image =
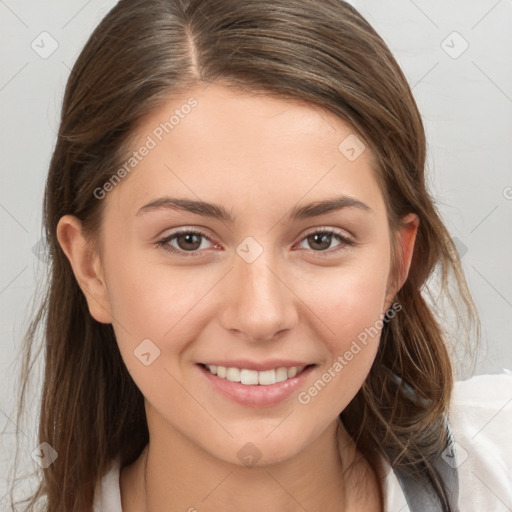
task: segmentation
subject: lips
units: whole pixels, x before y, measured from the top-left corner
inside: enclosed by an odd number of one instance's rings
[[[228,368],[236,368],[241,371],[245,370],[251,372],[251,371],[258,375],[258,383],[255,382],[254,376],[252,376],[252,384],[244,384],[240,382],[231,381],[214,374],[203,364],[196,365],[203,379],[202,381],[211,389],[219,393],[219,395],[243,406],[256,408],[277,406],[286,400],[301,387],[305,386],[306,380],[316,366],[315,364],[305,365],[301,371],[294,376],[283,381],[267,384],[259,384],[259,376],[263,373],[273,370],[275,372],[275,367],[259,371],[253,370],[243,366],[244,362],[241,369],[234,366],[225,367],[227,372]],[[269,364],[249,365],[248,366],[256,366],[260,368]],[[232,365],[236,362],[222,362]],[[286,366],[277,366],[277,368],[287,368]],[[240,360],[235,363],[240,365]],[[285,363],[290,364],[289,360]],[[293,361],[290,363],[297,363]]]

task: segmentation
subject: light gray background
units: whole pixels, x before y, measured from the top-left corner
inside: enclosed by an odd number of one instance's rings
[[[388,43],[409,80],[425,122],[429,146],[428,162],[431,187],[444,219],[459,248],[469,284],[481,316],[483,326],[482,351],[475,373],[497,373],[512,365],[512,0],[365,0],[352,1]],[[0,274],[0,420],[2,447],[0,453],[0,500],[6,489],[7,467],[13,456],[14,436],[14,400],[18,378],[17,353],[22,335],[27,326],[36,282],[43,275],[44,263],[35,254],[34,247],[41,238],[41,203],[47,169],[55,141],[63,92],[70,69],[92,30],[114,2],[99,0],[36,1],[0,0],[0,78],[1,138],[0,236],[2,243]],[[24,425],[21,437],[29,471],[35,465],[29,454],[36,446],[36,424],[33,418]],[[37,412],[37,400],[33,400],[33,411]],[[59,47],[48,56],[53,44]]]

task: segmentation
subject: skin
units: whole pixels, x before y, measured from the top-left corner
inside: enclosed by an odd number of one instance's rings
[[[192,95],[199,103],[107,196],[98,252],[87,242],[77,218],[65,215],[58,224],[57,236],[87,299],[91,315],[100,322],[113,324],[123,360],[144,397],[151,441],[137,461],[122,470],[120,480],[123,511],[239,511],[358,510],[382,511],[378,471],[361,458],[337,417],[363,384],[378,350],[378,334],[307,404],[298,403],[297,393],[275,406],[259,408],[240,405],[218,394],[198,373],[197,363],[220,358],[290,358],[317,364],[299,391],[310,388],[364,329],[373,326],[391,304],[391,298],[407,277],[419,221],[411,214],[397,235],[403,252],[401,273],[395,285],[391,273],[390,233],[384,200],[372,168],[373,156],[368,147],[354,162],[347,159],[337,146],[354,131],[347,123],[319,107],[264,95],[250,95],[216,83],[170,98],[166,105],[145,118],[138,128],[136,150],[153,130]],[[169,208],[136,215],[139,208],[164,195],[216,203],[237,216],[235,224]],[[350,208],[292,222],[285,217],[292,208],[343,193],[366,203],[372,212]],[[181,256],[169,253],[155,243],[181,227],[199,229],[207,236],[194,242],[176,239],[168,243],[185,254]],[[147,367],[133,353],[143,339],[151,339],[161,354]],[[235,250],[250,235],[264,250],[256,260],[248,264]],[[309,236],[322,228],[330,228],[358,242],[347,247],[334,236],[323,245]],[[236,454],[249,441],[255,445],[261,457],[255,467],[246,467]],[[147,461],[146,505],[143,472]],[[196,256],[185,255],[195,247]]]

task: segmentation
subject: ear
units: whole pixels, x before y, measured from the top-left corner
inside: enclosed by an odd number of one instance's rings
[[[415,242],[419,226],[419,220],[416,214],[411,213],[401,219],[400,225],[397,235],[396,233],[398,250],[397,275],[393,276],[391,272],[389,277],[386,298],[385,311],[389,308],[393,299],[404,284],[408,276],[414,250]]]
[[[84,234],[81,221],[76,216],[66,215],[59,219],[56,232],[59,243],[70,263],[74,274],[80,287],[86,298],[89,310],[94,319],[102,323],[111,323],[111,310],[106,285],[103,276],[100,256]]]

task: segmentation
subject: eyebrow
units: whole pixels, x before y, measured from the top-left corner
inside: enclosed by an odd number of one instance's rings
[[[137,211],[136,216],[155,211],[159,211],[167,209],[180,211],[184,211],[233,223],[237,218],[222,206],[206,202],[193,200],[167,197],[165,196],[154,200],[143,206]],[[367,212],[372,213],[373,211],[368,205],[353,197],[343,195],[325,200],[313,202],[302,206],[296,206],[288,213],[287,218],[290,220],[300,220],[319,216],[324,214],[349,208],[355,208]]]

